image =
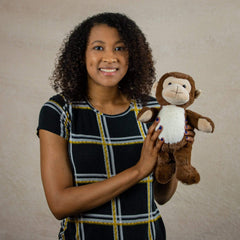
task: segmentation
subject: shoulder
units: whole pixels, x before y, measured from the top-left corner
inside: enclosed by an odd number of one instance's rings
[[[69,100],[68,102],[67,100],[62,94],[59,94],[52,96],[48,101],[47,103],[51,103],[56,104],[62,107],[66,105],[66,104],[70,104]]]
[[[47,115],[57,115],[62,116],[60,115],[65,115],[69,116],[69,111],[71,107],[71,103],[61,94],[57,94],[49,98],[49,100],[44,103],[40,111],[40,116]]]
[[[49,100],[43,105],[43,109],[45,107],[49,107],[56,110],[61,111],[68,111],[72,104],[69,100],[66,99],[68,98],[63,97],[65,96],[61,94],[57,94],[49,98]]]
[[[150,96],[148,101],[147,102],[146,106],[149,107],[160,107],[159,103],[157,102],[156,98]]]
[[[37,134],[39,134],[39,130],[42,129],[46,130],[61,136],[65,138],[66,140],[69,136],[69,129],[68,129],[71,123],[71,117],[69,109],[70,106],[68,102],[64,96],[60,94],[59,94],[52,96],[42,107],[39,114],[39,119],[37,131]]]
[[[156,99],[157,98],[151,97],[153,96],[148,96],[145,102],[143,103],[138,101],[137,104],[138,104],[143,107],[147,107],[152,108],[152,107],[159,108],[160,106]]]

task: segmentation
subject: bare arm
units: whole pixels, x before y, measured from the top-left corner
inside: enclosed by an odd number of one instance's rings
[[[77,187],[73,186],[73,179],[71,169],[68,158],[67,147],[67,142],[61,137],[45,130],[40,130],[39,134],[40,138],[41,166],[41,170],[42,180],[48,204],[52,212],[57,219],[61,219],[65,217],[75,215],[99,206],[109,201],[137,183],[142,179],[151,173],[156,163],[157,158],[157,154],[162,145],[162,142],[157,140],[161,131],[154,131],[157,124],[156,121],[150,128],[147,136],[144,142],[140,159],[136,165],[104,181],[99,182]]]

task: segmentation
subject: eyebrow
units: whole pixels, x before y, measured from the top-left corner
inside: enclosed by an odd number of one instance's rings
[[[90,44],[92,45],[98,43],[105,44],[105,42],[101,40],[96,40],[91,43]],[[123,43],[124,45],[124,41],[122,40],[120,40],[115,43],[116,44]]]

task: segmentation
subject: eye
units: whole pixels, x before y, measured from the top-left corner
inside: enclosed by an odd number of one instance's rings
[[[124,51],[126,48],[122,46],[118,46],[120,47],[116,47],[115,50],[116,51]]]
[[[103,49],[103,47],[101,46],[96,46],[92,48],[95,50],[102,51]]]
[[[186,87],[185,83],[183,86],[182,84],[183,88],[187,88]]]
[[[170,83],[169,81],[168,85],[172,85],[171,81]]]

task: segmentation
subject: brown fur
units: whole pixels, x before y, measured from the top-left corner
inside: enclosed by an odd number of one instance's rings
[[[156,180],[160,183],[164,184],[170,181],[175,171],[177,179],[186,184],[191,184],[200,182],[200,176],[196,169],[191,165],[191,159],[192,143],[186,141],[185,136],[181,141],[174,143],[168,144],[164,143],[160,152],[159,152],[157,164],[154,173]],[[156,98],[161,106],[168,105],[172,105],[167,100],[163,98],[162,94],[163,90],[163,84],[165,80],[169,77],[171,77],[188,80],[191,85],[191,90],[189,94],[189,100],[185,103],[177,106],[185,109],[185,114],[185,118],[192,127],[205,132],[214,132],[214,124],[212,120],[199,114],[186,109],[190,105],[193,103],[195,98],[197,98],[200,93],[199,91],[195,89],[195,85],[194,81],[191,76],[183,73],[175,72],[171,72],[163,75],[159,81],[156,92]],[[153,108],[144,107],[138,114],[138,120],[146,122],[150,122],[153,121],[161,110],[157,110]],[[148,111],[149,119],[143,118],[143,114]],[[204,124],[200,125],[199,122],[199,118]]]

